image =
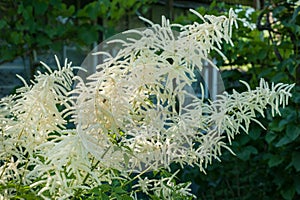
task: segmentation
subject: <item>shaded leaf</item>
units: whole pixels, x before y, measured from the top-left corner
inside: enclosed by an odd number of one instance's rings
[[[280,164],[284,161],[284,157],[283,157],[279,155],[273,155],[268,162],[268,166],[271,167],[272,167],[276,166]]]
[[[294,152],[292,155],[292,164],[298,173],[300,170],[300,152]]]
[[[270,132],[266,134],[265,137],[266,142],[269,144],[277,137],[277,134],[273,132]]]
[[[286,135],[292,140],[290,141],[294,141],[300,134],[300,127],[293,124],[289,125],[288,124],[286,131]]]
[[[256,140],[260,137],[262,130],[262,128],[258,126],[254,126],[254,127],[250,129],[249,133],[249,137],[254,140]]]
[[[256,154],[258,153],[257,149],[253,146],[247,146],[243,148],[241,152],[237,153],[237,157],[243,160],[248,160],[250,158],[251,154]]]
[[[286,200],[292,200],[295,194],[295,188],[291,187],[287,187],[286,189],[282,190],[281,190],[280,194],[281,192],[282,197]]]

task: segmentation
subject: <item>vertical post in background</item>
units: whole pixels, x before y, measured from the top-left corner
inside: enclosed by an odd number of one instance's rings
[[[168,19],[170,19],[172,22],[174,19],[174,7],[173,9],[174,0],[166,0],[166,4],[168,13],[168,17],[167,15]]]
[[[218,94],[218,79],[217,77],[218,73],[218,69],[217,69],[214,67],[212,67],[212,85],[211,98],[212,100],[216,100],[217,92]]]
[[[208,65],[208,64],[205,60],[203,69],[204,71],[204,86],[203,84],[205,92],[204,93],[205,98],[207,98],[208,100],[209,96],[209,89],[208,89],[210,84],[209,79],[209,71],[207,67],[204,67]]]
[[[96,71],[96,67],[98,64],[98,56],[93,56],[92,59],[93,57],[92,62],[92,73],[95,73]],[[100,39],[102,41],[103,39],[103,35],[101,31],[99,31],[98,37],[98,41],[94,41],[93,44],[93,45],[92,49],[94,50],[98,45]],[[97,26],[99,22],[100,22],[102,26],[102,19],[100,20],[97,18],[96,18],[93,23],[94,23],[95,26]]]
[[[253,0],[254,2],[253,1],[254,7],[255,9],[259,10],[263,9],[264,5],[264,0]]]

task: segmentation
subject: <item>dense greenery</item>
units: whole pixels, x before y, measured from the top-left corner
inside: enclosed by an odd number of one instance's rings
[[[116,26],[121,18],[128,18],[133,15],[138,10],[142,15],[149,8],[148,4],[156,0],[145,0],[141,1],[127,0],[108,0],[96,1],[50,0],[43,0],[33,1],[27,0],[21,1],[8,0],[0,2],[0,64],[11,61],[18,57],[26,58],[30,58],[30,68],[33,73],[39,63],[37,55],[54,54],[61,54],[64,46],[76,47],[78,51],[83,51],[86,55],[91,50],[93,41],[99,43],[104,39],[116,33]]]
[[[265,9],[257,11],[252,11],[247,14],[246,8],[238,6],[240,19],[248,15],[247,20],[257,26],[253,30],[244,26],[242,22],[239,23],[239,29],[234,31],[233,35],[234,47],[224,46],[224,54],[229,58],[225,63],[221,58],[217,59],[224,70],[222,76],[229,92],[234,88],[239,91],[246,89],[236,81],[244,80],[255,85],[261,76],[269,81],[290,83],[297,82],[290,105],[282,110],[282,115],[271,119],[271,112],[266,112],[267,119],[260,118],[259,120],[265,126],[266,130],[253,123],[250,129],[249,135],[241,135],[233,142],[232,149],[238,156],[232,156],[229,152],[225,152],[222,157],[222,162],[215,162],[208,170],[207,175],[201,174],[194,168],[187,168],[182,174],[183,180],[192,180],[194,184],[194,191],[197,196],[202,199],[298,199],[300,195],[300,113],[299,105],[300,101],[300,42],[299,38],[300,28],[300,5],[295,6],[295,1],[272,1],[272,5],[267,0]],[[209,9],[199,8],[198,11],[203,14],[208,13],[216,14],[228,11],[228,6],[219,3],[211,5]],[[183,16],[177,20],[184,21],[192,18]]]

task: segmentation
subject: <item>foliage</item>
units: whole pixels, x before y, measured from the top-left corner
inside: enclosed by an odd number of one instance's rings
[[[153,0],[134,1],[130,0],[118,0],[90,1],[92,2],[79,1],[75,4],[70,0],[65,1],[61,0],[40,0],[36,1],[24,0],[8,0],[0,2],[0,30],[1,34],[0,41],[0,64],[12,61],[19,57],[26,58],[30,57],[30,67],[32,76],[38,65],[37,55],[42,55],[62,52],[63,46],[72,46],[82,51],[86,46],[89,51],[92,43],[102,41],[104,37],[112,36],[112,31],[120,18],[132,15],[143,6],[140,12],[146,11],[149,3],[153,2]],[[109,23],[103,24],[108,18]]]
[[[299,105],[300,101],[299,66],[299,32],[300,22],[299,13],[300,9],[298,1],[265,1],[265,8],[260,11],[255,11],[245,7],[238,6],[233,10],[237,10],[238,18],[246,18],[248,25],[239,20],[239,29],[233,32],[233,37],[234,46],[224,46],[223,53],[227,56],[228,60],[217,59],[218,64],[223,69],[222,76],[229,93],[232,88],[239,91],[245,91],[245,87],[236,81],[240,79],[247,81],[253,86],[257,83],[259,78],[264,78],[269,81],[290,83],[297,82],[297,86],[292,91],[292,103],[285,108],[281,110],[282,115],[272,118],[270,109],[263,113],[267,118],[257,118],[266,128],[265,130],[251,122],[249,130],[249,137],[242,135],[238,136],[232,144],[232,150],[238,155],[234,157],[225,151],[221,158],[223,163],[216,163],[208,167],[206,177],[198,173],[196,168],[188,168],[181,173],[182,180],[193,182],[194,194],[203,199],[298,199],[300,195],[299,153],[300,131],[300,112]],[[214,3],[207,9],[202,7],[196,10],[202,14],[211,13],[227,13],[230,8],[226,4]],[[177,22],[186,22],[196,19],[192,16],[181,16]],[[216,53],[213,57],[219,57]]]

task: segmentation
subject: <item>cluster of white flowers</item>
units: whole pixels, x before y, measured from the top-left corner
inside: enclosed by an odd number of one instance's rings
[[[135,36],[124,40],[114,40],[109,43],[120,43],[122,47],[115,57],[106,52],[95,53],[106,57],[103,63],[97,66],[97,71],[88,77],[86,82],[73,74],[70,62],[61,67],[58,62],[58,70],[53,71],[45,64],[46,74],[39,73],[31,84],[19,89],[16,95],[1,99],[0,114],[1,125],[0,130],[0,184],[5,185],[12,181],[29,186],[36,194],[45,198],[57,198],[64,199],[72,197],[79,189],[89,189],[105,183],[110,183],[114,179],[125,180],[140,179],[133,188],[139,188],[136,193],[132,190],[131,197],[136,198],[138,192],[150,193],[162,199],[173,199],[175,195],[192,196],[188,183],[175,185],[174,176],[163,178],[159,180],[139,177],[145,172],[162,168],[168,169],[172,161],[183,165],[197,165],[204,172],[206,166],[221,155],[221,148],[229,149],[223,140],[226,136],[230,142],[241,129],[247,132],[251,121],[259,123],[255,118],[255,111],[263,114],[263,110],[269,104],[273,112],[279,113],[278,106],[287,104],[293,85],[279,84],[270,87],[263,79],[257,89],[239,93],[234,91],[232,95],[225,93],[218,96],[217,100],[207,103],[186,88],[196,81],[195,70],[202,70],[204,60],[214,65],[208,58],[210,51],[217,51],[221,56],[221,42],[231,43],[232,24],[236,24],[236,16],[231,9],[228,17],[202,16],[195,11],[191,11],[203,20],[203,24],[195,23],[184,26],[170,23],[166,18],[162,17],[162,25],[155,24],[145,19],[151,26],[147,29],[126,31]],[[13,195],[16,190],[7,188],[4,192],[6,196]],[[67,123],[74,123],[75,128],[66,128]],[[179,32],[173,31],[172,27],[179,28]],[[204,88],[200,83],[201,90],[204,94]],[[78,84],[72,89],[75,80]],[[132,178],[132,174],[139,174]],[[69,116],[73,119],[68,122]]]
[[[172,200],[182,196],[187,198],[188,197],[196,197],[190,193],[191,189],[189,188],[191,184],[192,183],[182,183],[176,184],[175,178],[178,172],[178,171],[172,175],[168,177],[162,177],[159,179],[151,178],[153,179],[148,179],[148,177],[142,178],[138,177],[138,180],[139,179],[137,184],[132,187],[134,188],[138,188],[146,194],[148,194],[152,193],[157,197],[160,199]],[[133,199],[139,200],[138,199],[135,193],[135,196],[133,196]]]
[[[229,17],[201,16],[198,12],[192,11],[203,20],[203,24],[196,23],[184,26],[171,24],[166,18],[162,17],[162,25],[154,24],[145,19],[152,27],[145,30],[130,30],[125,33],[134,35],[134,37],[118,40],[109,41],[109,43],[121,43],[121,49],[115,57],[105,52],[96,52],[107,57],[103,63],[97,66],[98,71],[89,77],[86,84],[82,80],[74,91],[77,95],[76,118],[77,130],[89,152],[104,163],[110,163],[114,167],[141,170],[147,168],[156,169],[162,166],[168,168],[171,162],[194,164],[188,156],[194,149],[194,142],[212,139],[219,147],[226,144],[217,141],[221,138],[211,137],[212,134],[202,136],[201,131],[205,131],[202,114],[203,100],[198,98],[194,93],[190,93],[185,89],[196,81],[195,70],[202,70],[203,61],[212,62],[208,59],[208,55],[211,50],[217,50],[221,55],[220,45],[223,41],[231,43],[231,28],[236,19],[235,14],[230,10]],[[205,149],[192,154],[201,162],[206,160],[207,155],[206,151],[211,148],[215,148],[215,145],[209,145]],[[117,140],[120,147],[117,151],[113,149],[106,153],[107,148],[113,145]],[[179,27],[181,31],[176,33],[171,27]],[[123,155],[130,158],[126,163]]]

